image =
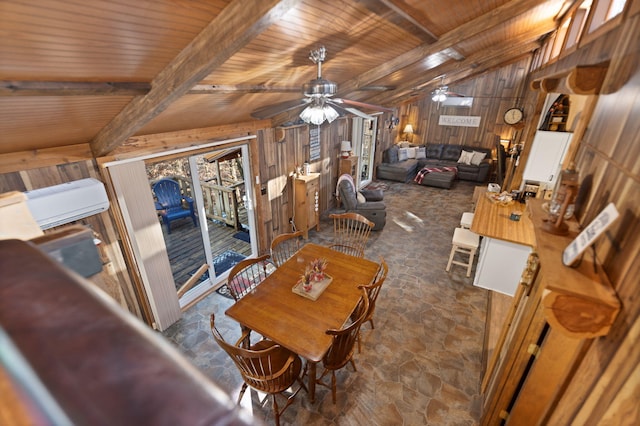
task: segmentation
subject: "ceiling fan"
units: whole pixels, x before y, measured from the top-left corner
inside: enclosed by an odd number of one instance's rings
[[[392,112],[392,109],[380,106],[357,101],[332,97],[337,93],[338,87],[336,83],[322,78],[322,64],[325,60],[327,50],[323,46],[310,52],[309,59],[317,65],[317,78],[302,86],[304,98],[268,106],[254,110],[251,114],[256,119],[266,119],[288,111],[305,108],[300,112],[300,117],[304,122],[319,125],[326,121],[331,122],[338,117],[349,113],[370,119],[370,116],[355,108],[356,107],[370,110]]]
[[[449,91],[448,86],[444,84],[444,80],[445,76],[443,75],[441,78],[441,82],[440,86],[431,93],[432,101],[438,103],[438,107],[450,97],[459,98],[465,98],[460,100],[460,102],[456,102],[456,106],[472,106],[473,98],[466,95],[454,92]]]

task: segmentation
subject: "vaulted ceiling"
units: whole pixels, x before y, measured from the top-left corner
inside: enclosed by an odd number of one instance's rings
[[[411,97],[427,95],[443,81],[450,85],[521,57],[537,48],[542,38],[557,27],[559,19],[572,1],[558,0],[281,0],[5,0],[0,3],[0,154],[87,143],[96,156],[108,154],[131,136],[197,128],[255,120],[250,113],[258,108],[302,97],[301,86],[316,77],[316,66],[308,59],[310,51],[324,45],[328,55],[322,69],[324,78],[337,83],[339,97],[393,108]],[[290,114],[282,114],[273,118],[274,125],[295,118]]]

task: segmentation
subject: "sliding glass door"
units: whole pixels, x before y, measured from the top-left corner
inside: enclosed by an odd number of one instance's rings
[[[160,179],[170,179],[179,183],[180,191],[184,199],[183,206],[185,210],[193,208],[197,219],[195,226],[192,218],[185,213],[185,217],[162,224],[164,238],[177,292],[180,298],[180,305],[184,306],[219,285],[234,265],[244,258],[253,256],[257,253],[251,185],[244,185],[251,180],[247,145],[217,149],[201,154],[157,162],[147,166],[151,188]],[[156,206],[159,210],[159,220],[164,219],[160,206]]]

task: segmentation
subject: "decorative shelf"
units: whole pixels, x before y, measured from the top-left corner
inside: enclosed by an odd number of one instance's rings
[[[589,253],[585,253],[585,258],[578,267],[567,267],[562,262],[562,253],[578,234],[577,224],[574,219],[566,222],[570,225],[569,235],[563,236],[553,235],[542,230],[543,221],[547,216],[542,207],[543,199],[529,199],[528,203],[537,243],[537,251],[541,264],[544,268],[544,282],[545,288],[542,299],[545,318],[550,325],[568,337],[581,338],[591,338],[607,335],[621,308],[621,302],[602,268]]]
[[[556,92],[584,95],[596,94],[600,93],[603,81],[608,69],[609,63],[604,63],[587,66],[577,66],[563,72],[550,76],[541,79],[535,80],[531,83],[531,88],[535,90],[541,90],[547,93]]]

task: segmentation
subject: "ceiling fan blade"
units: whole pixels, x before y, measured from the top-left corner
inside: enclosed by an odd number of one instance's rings
[[[312,100],[308,98],[300,99],[288,101],[259,108],[251,112],[251,116],[258,119],[264,119],[271,118],[281,113],[305,106]]]
[[[395,90],[397,86],[371,85],[369,86],[363,86],[356,89],[359,91],[382,91]]]
[[[367,119],[372,120],[376,118],[363,112],[355,108],[347,107],[343,104],[337,103],[332,100],[325,101],[338,111],[342,117],[348,113]]]
[[[368,120],[373,120],[376,118],[372,116],[358,110],[354,108],[348,107],[343,109],[347,110],[353,114]]]
[[[346,99],[336,98],[331,100],[339,104],[344,104],[360,108],[368,109],[385,112],[393,112],[393,109],[387,108],[382,106]]]

